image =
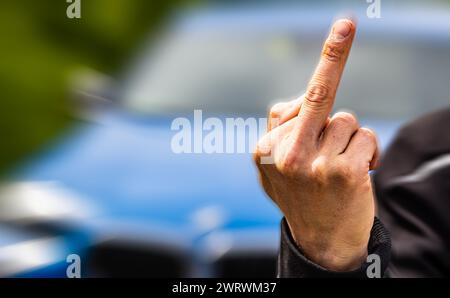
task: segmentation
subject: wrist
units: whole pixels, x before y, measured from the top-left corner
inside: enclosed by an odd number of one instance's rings
[[[340,238],[332,237],[324,233],[316,236],[308,235],[305,233],[299,233],[298,230],[293,230],[288,223],[291,234],[297,246],[308,259],[318,265],[328,270],[339,272],[352,271],[361,267],[361,264],[365,262],[368,254],[368,243],[369,239],[361,241],[360,244],[351,244],[347,243]]]
[[[359,248],[339,248],[335,247],[329,248],[318,247],[313,245],[309,246],[302,245],[297,242],[297,244],[303,252],[308,259],[326,269],[332,271],[340,272],[344,272],[356,270],[361,267],[368,255],[367,250],[367,245]]]

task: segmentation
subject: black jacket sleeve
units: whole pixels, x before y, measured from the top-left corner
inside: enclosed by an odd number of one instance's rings
[[[450,277],[450,143],[450,107],[423,116],[401,128],[387,149],[374,176],[374,181],[377,200],[378,215],[391,234],[392,248],[390,264],[388,270],[390,277],[405,277],[409,278],[428,277]]]
[[[281,225],[281,243],[278,261],[278,277],[285,278],[314,278],[318,277],[329,278],[366,278],[368,267],[373,263],[364,262],[359,269],[349,272],[336,272],[328,270],[314,263],[306,258],[302,253],[300,249],[296,244],[293,239],[285,219],[283,219]],[[391,245],[389,233],[384,227],[382,223],[376,218],[375,218],[368,247],[368,255],[374,254],[379,256],[381,270],[380,271],[383,277],[389,262]]]

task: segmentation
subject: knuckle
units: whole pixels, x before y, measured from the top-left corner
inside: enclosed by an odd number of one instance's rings
[[[324,49],[323,47],[322,55],[327,61],[334,62],[339,62],[342,58],[344,54],[344,49],[345,49],[342,43],[331,40],[328,40],[325,44]]]
[[[269,111],[269,116],[272,118],[276,118],[280,117],[284,108],[285,104],[283,103],[277,103],[271,107]]]
[[[320,181],[327,177],[328,175],[329,163],[325,156],[321,156],[317,158],[316,158],[313,163],[312,165],[312,169],[311,173],[313,178]]]
[[[294,152],[289,152],[283,156],[277,163],[277,167],[280,172],[284,175],[289,178],[297,178],[302,177],[305,173],[305,158],[300,154],[298,154]]]
[[[354,168],[350,163],[344,161],[338,160],[329,160],[325,157],[318,157],[313,163],[311,172],[309,178],[314,180],[314,182],[319,184],[326,185],[338,185],[341,187],[356,185],[357,181],[357,173]]]
[[[376,144],[377,142],[376,134],[370,129],[366,128],[360,128],[358,132],[359,133],[360,133],[363,138],[369,143],[372,143]]]
[[[307,102],[312,105],[317,106],[325,105],[327,101],[329,94],[329,89],[326,85],[318,83],[314,83],[309,86],[307,91],[305,95],[305,102]]]
[[[271,149],[272,151],[271,145],[268,143],[267,138],[265,135],[264,137],[259,140],[254,151],[253,156],[255,161],[259,161],[261,156],[267,156],[271,154]]]
[[[347,112],[339,112],[333,117],[332,122],[338,123],[337,124],[337,125],[354,127],[358,126],[358,121],[356,117],[352,114]]]
[[[338,162],[330,164],[328,168],[327,175],[328,181],[341,185],[352,185],[355,180],[355,172],[353,168],[349,163],[336,161]]]
[[[297,157],[296,157],[291,154],[287,154],[287,155],[280,159],[279,163],[277,163],[277,166],[280,172],[289,177],[293,177],[297,175],[298,171],[298,161]]]

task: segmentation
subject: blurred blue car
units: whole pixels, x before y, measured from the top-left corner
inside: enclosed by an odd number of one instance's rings
[[[192,118],[194,110],[202,110],[205,117],[264,117],[268,107],[274,102],[300,96],[319,58],[322,42],[337,11],[297,7],[236,8],[211,8],[180,13],[158,43],[144,47],[130,65],[119,84],[93,92],[79,91],[87,105],[81,111],[88,121],[81,122],[67,135],[17,168],[0,192],[0,223],[9,228],[29,228],[54,235],[73,244],[59,249],[59,253],[45,264],[30,265],[5,276],[65,276],[64,269],[47,274],[32,273],[62,263],[68,253],[81,254],[85,276],[141,277],[218,276],[274,276],[281,214],[265,195],[258,183],[256,171],[252,163],[251,153],[215,154],[175,154],[171,148],[171,141],[176,132],[170,128],[175,117]],[[358,115],[362,123],[376,130],[384,149],[402,123],[427,111],[445,106],[450,88],[445,82],[450,76],[450,13],[433,11],[386,11],[381,19],[368,19],[363,11],[359,11],[359,31],[336,102],[336,109],[350,109]],[[0,269],[2,245],[0,241]]]

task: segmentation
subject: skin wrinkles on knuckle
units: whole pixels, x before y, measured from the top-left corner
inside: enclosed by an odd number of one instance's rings
[[[304,97],[304,104],[306,104],[317,109],[325,109],[328,105],[328,101],[330,93],[329,87],[326,85],[322,83],[314,82],[309,86]]]
[[[334,62],[340,62],[342,59],[344,55],[345,51],[345,44],[342,42],[337,40],[329,39],[325,44],[325,45],[322,51],[322,57],[324,57],[327,61]]]

